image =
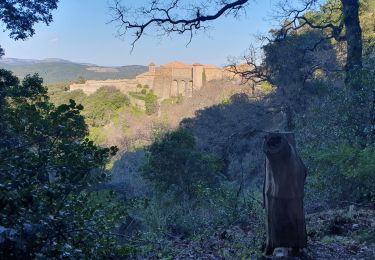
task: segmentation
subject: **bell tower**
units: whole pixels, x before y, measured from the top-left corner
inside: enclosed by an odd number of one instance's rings
[[[155,73],[156,65],[152,62],[148,65],[149,69],[149,72]]]

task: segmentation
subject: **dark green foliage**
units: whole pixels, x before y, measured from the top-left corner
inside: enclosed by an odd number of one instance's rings
[[[147,90],[148,89],[144,88],[141,90],[141,94],[146,95],[147,94]]]
[[[218,184],[222,173],[222,163],[214,156],[197,151],[195,147],[196,144],[193,135],[187,130],[180,127],[177,131],[170,132],[159,138],[149,147],[149,153],[146,164],[143,171],[143,176],[154,184],[158,191],[165,192],[169,190],[173,190],[182,195],[187,195],[191,197],[197,196],[200,189],[207,187],[211,187]]]
[[[348,73],[345,69],[345,62],[347,55],[347,50],[341,44],[348,39],[343,37],[348,32],[347,28],[336,31],[332,27],[338,29],[339,25],[343,18],[341,1],[330,0],[317,11],[309,12],[304,15],[314,24],[323,25],[332,22],[333,26],[323,30],[310,28],[306,26],[294,31],[290,30],[284,37],[274,32],[272,42],[263,47],[265,58],[263,62],[263,67],[272,81],[277,87],[277,93],[284,98],[283,102],[290,106],[293,111],[291,118],[297,124],[292,124],[293,128],[298,134],[299,141],[309,172],[307,188],[307,203],[309,209],[315,208],[314,204],[325,202],[330,206],[353,202],[366,203],[374,200],[373,190],[374,186],[370,179],[375,177],[370,169],[375,168],[372,163],[374,142],[374,92],[375,76],[373,72],[373,29],[373,21],[367,17],[372,16],[373,10],[367,1],[362,1],[360,16],[363,32],[362,39],[365,43],[363,61],[364,66],[359,73],[351,73],[350,77],[353,84],[344,83]]]
[[[0,3],[0,21],[5,24],[5,29],[10,31],[10,37],[16,40],[24,40],[34,35],[35,31],[33,26],[37,23],[42,22],[48,25],[52,22],[52,10],[56,9],[57,7],[58,0],[40,0],[42,1],[30,0],[17,1],[7,0],[2,0]],[[0,47],[0,59],[4,54],[4,49]]]
[[[326,2],[319,6],[320,7],[318,11],[307,11],[304,15],[312,24],[317,25],[323,25],[323,29],[320,30],[327,36],[336,39],[333,43],[335,44],[339,43],[336,40],[343,40],[338,38],[345,36],[345,31],[339,26],[343,21],[342,8],[342,4],[341,0],[327,0]],[[324,25],[327,25],[329,23],[333,26],[328,26],[324,29]]]
[[[154,94],[152,90],[150,90],[145,96],[145,103],[146,113],[147,115],[151,115],[157,112],[158,108],[158,99],[156,95]]]
[[[374,168],[375,170],[375,151],[373,147],[362,148],[354,145],[347,144],[344,142],[340,142],[338,146],[334,144],[326,147],[326,149],[309,153],[312,173],[314,178],[317,178],[316,182],[318,186],[315,188],[325,189],[330,191],[331,200],[338,202],[343,201],[347,202],[351,201],[358,202],[375,202],[375,182],[373,181],[375,177]],[[335,182],[335,186],[331,184]]]
[[[214,155],[203,152],[197,149],[195,139],[191,132],[184,128],[179,128],[175,131],[158,134],[155,140],[147,150],[146,162],[142,171],[142,176],[149,181],[154,192],[150,198],[145,200],[143,205],[137,211],[140,217],[149,227],[149,231],[140,238],[142,242],[138,242],[140,249],[144,250],[145,246],[155,246],[155,241],[163,241],[162,249],[156,248],[152,250],[159,250],[163,255],[170,256],[175,254],[174,248],[170,246],[166,240],[166,234],[174,236],[183,236],[189,239],[200,239],[216,231],[220,228],[225,227],[236,221],[253,219],[252,235],[256,241],[250,251],[255,250],[255,245],[259,245],[262,232],[260,205],[253,201],[253,196],[260,197],[260,194],[245,195],[248,191],[238,191],[238,187],[229,183],[223,174],[223,161]],[[244,243],[238,240],[238,244],[241,248]]]
[[[0,101],[1,105],[0,122],[0,223],[2,240],[0,247],[0,258],[64,258],[90,258],[113,254],[117,248],[116,241],[106,233],[111,231],[119,218],[126,215],[123,210],[114,204],[115,199],[106,201],[106,207],[97,203],[88,190],[92,186],[106,179],[104,167],[110,156],[116,153],[117,147],[99,148],[86,138],[87,130],[83,117],[80,113],[83,108],[72,100],[67,104],[56,106],[48,102],[47,89],[42,86],[42,79],[36,75],[27,77],[21,82],[8,71],[0,70]]]
[[[310,30],[288,34],[284,40],[277,40],[264,46],[263,48],[265,55],[264,64],[264,68],[270,75],[272,83],[282,87],[292,92],[296,91],[296,87],[300,88],[309,80],[314,79],[314,74],[319,68],[321,71],[334,70],[337,65],[335,52],[329,40],[325,39],[321,31],[312,31]],[[320,44],[316,47],[314,46],[318,43]]]
[[[4,0],[0,2],[0,14],[1,20],[6,26],[6,30],[10,31],[10,37],[16,39],[16,40],[21,39],[23,40],[30,37],[34,35],[35,32],[33,27],[36,23],[41,22],[45,23],[47,26],[52,20],[52,16],[51,11],[58,8],[57,7],[58,0],[28,0],[18,1]]]
[[[302,151],[307,165],[310,171],[308,178],[308,203],[318,204],[325,201],[328,205],[337,205],[341,203],[367,203],[375,200],[373,192],[375,186],[372,180],[375,176],[373,170],[375,166],[373,162],[374,158],[374,114],[373,103],[374,99],[373,86],[375,78],[372,71],[367,73],[364,69],[361,80],[363,88],[354,95],[350,89],[344,89],[342,85],[334,86],[335,81],[324,80],[330,91],[314,101],[306,112],[297,116],[297,130],[300,134]]]

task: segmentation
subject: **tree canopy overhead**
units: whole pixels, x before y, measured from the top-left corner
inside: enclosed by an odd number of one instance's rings
[[[16,40],[24,40],[34,35],[35,33],[34,25],[40,22],[44,23],[48,25],[52,22],[53,18],[51,12],[57,8],[58,0],[20,0],[16,1],[12,0],[0,0],[0,20],[5,26],[5,31],[9,31],[9,37],[10,37]],[[0,57],[4,54],[3,50],[0,45]]]
[[[158,29],[161,34],[169,34],[173,33],[182,34],[186,32],[190,34],[190,40],[195,32],[200,29],[207,29],[207,22],[215,20],[219,17],[229,15],[238,16],[240,11],[244,9],[250,1],[248,0],[219,0],[199,1],[192,4],[190,1],[176,0],[163,1],[157,0],[152,0],[148,7],[141,7],[135,10],[123,5],[121,0],[114,0],[110,8],[112,12],[112,22],[118,23],[118,36],[123,37],[129,31],[133,31],[135,38],[132,44],[133,45],[145,34],[147,29],[154,26]],[[133,14],[134,20],[129,19]]]

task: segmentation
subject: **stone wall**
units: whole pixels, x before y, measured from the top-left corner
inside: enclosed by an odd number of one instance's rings
[[[185,80],[187,79],[191,80],[193,75],[192,68],[172,68],[172,75],[173,79],[177,79],[175,80],[182,79],[180,80],[185,79]]]
[[[70,91],[78,90],[82,90],[85,94],[89,95],[92,94],[102,87],[114,87],[118,89],[122,92],[124,93],[128,93],[130,91],[135,91],[137,88],[137,81],[133,80],[103,80],[99,81],[95,80],[88,80],[83,84],[71,84],[70,87]]]
[[[152,88],[154,84],[155,74],[154,72],[146,72],[136,77],[136,79],[137,83],[142,85],[144,86],[146,85]]]
[[[193,83],[193,91],[201,89],[205,83],[204,80],[204,69],[203,65],[199,64],[194,64],[193,67],[193,79],[192,77]]]
[[[172,74],[172,71],[168,69],[158,68],[155,72],[154,84],[152,88],[157,96],[161,98],[169,98],[171,95]]]
[[[204,68],[205,72],[206,82],[214,80],[218,80],[223,78],[223,71],[222,69],[214,68]]]

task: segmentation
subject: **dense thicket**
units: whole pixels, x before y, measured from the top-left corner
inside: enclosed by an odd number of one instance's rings
[[[277,33],[272,35],[273,41],[263,47],[265,57],[263,64],[272,82],[277,88],[277,93],[274,98],[275,101],[285,98],[283,102],[292,110],[290,118],[292,131],[296,131],[310,171],[308,194],[313,195],[315,202],[326,202],[332,205],[354,202],[361,203],[367,203],[375,200],[374,193],[375,183],[370,180],[374,177],[372,161],[374,145],[374,91],[375,75],[372,68],[374,60],[373,36],[374,38],[373,22],[367,19],[368,15],[374,12],[374,5],[367,1],[362,1],[361,6],[360,17],[363,34],[361,40],[364,44],[362,58],[363,64],[351,77],[352,84],[347,84],[348,74],[346,59],[348,55],[346,42],[339,42],[339,37],[335,37],[320,28],[313,28],[307,25],[298,29],[288,31],[281,40]],[[306,13],[306,17],[314,24],[325,24],[329,21],[333,21],[334,26],[338,26],[342,17],[342,7],[340,1],[329,1],[318,11]],[[350,31],[344,30],[341,36],[346,40]],[[352,88],[353,84],[361,86]],[[332,186],[332,181],[338,185]]]
[[[197,151],[196,146],[196,142],[193,135],[187,129],[181,128],[175,131],[165,134],[152,143],[148,150],[147,162],[144,167],[143,172],[144,177],[152,182],[158,191],[164,192],[174,190],[176,194],[182,197],[186,196],[191,197],[195,197],[203,190],[217,186],[223,177],[222,172],[222,163],[212,155],[207,154]]]
[[[21,82],[7,70],[0,70],[0,125],[0,132],[0,234],[0,258],[60,258],[64,257],[87,258],[113,254],[116,247],[112,236],[107,236],[119,219],[126,216],[123,207],[115,204],[115,200],[108,195],[105,204],[100,204],[89,188],[108,178],[104,168],[110,157],[116,153],[117,147],[100,148],[87,139],[87,127],[81,112],[83,108],[72,100],[67,104],[56,106],[49,102],[46,89],[42,84],[43,80],[36,75],[27,77]]]
[[[82,90],[64,91],[64,84],[60,85],[52,85],[49,89],[51,98],[54,103],[59,104],[63,104],[69,102],[70,99],[74,100],[78,104],[82,104],[84,108],[81,113],[85,116],[86,121],[89,125],[94,127],[103,126],[111,122],[116,114],[117,110],[121,108],[126,106],[130,106],[130,100],[128,96],[124,94],[119,90],[114,87],[102,87],[94,93],[90,95],[86,95]]]

